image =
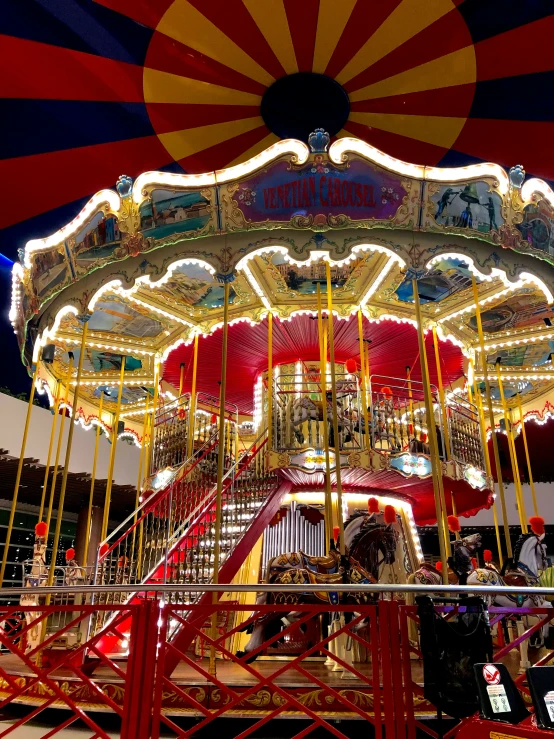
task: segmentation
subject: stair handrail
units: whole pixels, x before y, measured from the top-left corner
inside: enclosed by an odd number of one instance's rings
[[[249,465],[254,458],[263,448],[267,443],[267,429],[264,429],[257,438],[243,455],[239,461],[238,459],[222,478],[222,483],[225,483],[222,488],[222,493],[225,492]],[[201,518],[205,513],[207,508],[212,505],[217,491],[217,482],[205,496],[204,500],[199,503],[195,509],[190,515],[187,520],[183,522],[168,541],[166,545],[167,550],[164,559],[167,559],[172,553],[175,547],[175,539],[181,540],[185,528],[191,528],[201,522]],[[151,571],[148,576],[150,577],[161,564],[161,560]],[[266,437],[258,446],[258,443],[264,436]],[[233,472],[237,467],[240,467],[234,475]],[[191,520],[193,516],[196,516],[195,520]]]
[[[172,480],[159,494],[155,493],[144,501],[118,526],[102,541],[98,544],[98,551],[123,529],[123,534],[102,553],[97,555],[97,564],[107,557],[121,542],[128,535],[138,526],[154,505],[161,503],[169,494],[171,489],[184,475],[188,475],[215,447],[218,442],[218,431],[216,430],[212,435],[199,449],[195,450],[194,454],[184,462],[176,468],[176,473]],[[129,522],[137,516],[136,521],[133,521],[132,526]],[[142,515],[138,514],[142,511]]]

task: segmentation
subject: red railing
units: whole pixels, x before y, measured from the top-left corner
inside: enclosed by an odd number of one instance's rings
[[[382,588],[352,587],[339,605],[321,601],[296,602],[300,587],[280,586],[279,604],[240,603],[240,594],[261,586],[218,586],[230,600],[183,604],[162,602],[176,587],[160,587],[159,593],[141,592],[129,605],[109,606],[87,604],[35,606],[0,607],[0,646],[0,708],[4,714],[19,703],[15,721],[0,736],[40,720],[46,738],[81,719],[96,738],[114,735],[98,717],[98,711],[111,713],[116,733],[125,739],[167,736],[190,737],[208,729],[216,732],[219,718],[249,718],[250,724],[226,722],[227,737],[258,736],[261,729],[275,719],[296,718],[294,739],[299,739],[320,728],[341,739],[349,736],[348,724],[338,724],[334,719],[362,719],[372,726],[376,739],[415,739],[417,731],[438,737],[426,719],[436,717],[436,708],[424,698],[419,648],[410,626],[417,623],[417,610]],[[500,661],[527,644],[530,637],[554,618],[552,609],[490,608],[493,629],[510,619],[537,619],[504,644],[499,631],[493,660]],[[261,620],[277,622],[285,615],[292,622],[280,629],[270,628],[247,655],[241,654],[249,637],[242,632],[251,625],[259,630]],[[98,610],[111,610],[113,617],[98,634],[85,638],[87,620]],[[28,635],[56,615],[61,627],[36,648]],[[101,647],[110,638],[125,642],[128,653],[115,661]],[[186,648],[178,647],[171,635],[178,625],[192,636]],[[269,651],[278,652],[286,643],[288,658],[271,661],[254,659]],[[77,628],[82,635],[72,649],[59,649],[65,636]],[[527,695],[525,675],[517,675],[518,659],[510,665],[518,688]],[[553,653],[529,651],[537,665],[548,663]],[[444,618],[450,618],[459,605],[435,606]],[[443,738],[450,739],[468,719],[449,727]],[[329,591],[331,586],[302,586],[302,592]],[[91,591],[77,588],[84,601]],[[215,631],[210,626],[212,613],[217,615]],[[175,669],[167,670],[168,663],[175,663]]]

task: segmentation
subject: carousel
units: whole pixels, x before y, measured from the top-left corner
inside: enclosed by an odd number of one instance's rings
[[[49,467],[66,414],[72,418],[64,461],[67,470],[75,422],[97,435],[88,511],[87,541],[66,553],[67,567],[56,567],[62,516],[52,517],[54,493],[63,507],[67,473],[58,481],[59,491],[43,489],[33,559],[26,564],[24,650],[43,656],[77,648],[86,639],[101,634],[91,660],[130,654],[124,626],[104,637],[117,606],[135,603],[139,587],[154,594],[157,586],[176,586],[163,600],[180,608],[211,602],[212,595],[197,588],[207,584],[272,584],[274,593],[262,595],[264,603],[284,604],[278,587],[288,584],[535,584],[546,563],[526,435],[526,422],[545,421],[554,402],[553,344],[554,257],[535,242],[537,213],[554,220],[554,192],[542,180],[526,179],[524,168],[482,164],[456,168],[425,167],[395,159],[356,138],[331,138],[319,128],[304,142],[283,139],[249,160],[223,170],[194,175],[146,172],[134,181],[123,173],[115,190],[100,190],[73,220],[56,233],[28,242],[13,270],[11,320],[36,393],[47,396],[52,413]],[[138,446],[136,511],[110,529],[111,478],[119,444],[126,440]],[[295,630],[289,613],[287,637],[263,650],[265,659],[299,656],[333,624],[320,617]],[[493,509],[497,550],[482,552],[477,536],[464,537],[463,524],[481,509]],[[96,460],[104,447],[111,459],[100,526],[92,527]],[[249,633],[233,633],[233,653],[260,658],[268,623],[259,618]],[[416,527],[436,524],[440,561],[425,562]],[[57,638],[61,617],[36,625],[31,607],[59,602],[67,605],[62,638]],[[174,648],[204,658],[177,617],[168,625]],[[523,438],[533,498],[525,501],[516,452],[516,438]],[[515,486],[504,485],[498,437],[491,429],[504,432]],[[507,509],[516,504],[523,538],[511,549]],[[69,624],[76,609],[87,600],[98,607],[84,627]],[[70,594],[75,585],[130,586],[116,593]],[[3,578],[17,502],[19,478],[14,494],[1,574]],[[59,588],[60,596],[32,593],[40,585]],[[309,598],[301,594],[288,603],[292,612]],[[350,663],[365,662],[363,650],[352,650]],[[328,591],[319,595],[327,607],[336,605]],[[244,597],[239,603],[247,610],[256,599]]]

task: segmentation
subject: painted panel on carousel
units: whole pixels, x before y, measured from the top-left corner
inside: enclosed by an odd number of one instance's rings
[[[135,404],[143,401],[146,395],[143,389],[139,387],[134,387],[124,386],[122,394],[122,404],[126,405]],[[107,385],[102,385],[95,388],[90,395],[98,401],[102,393],[104,393],[104,402],[111,402],[116,403],[118,395],[118,387]],[[126,371],[129,369],[126,361]]]
[[[204,266],[196,264],[182,264],[175,269],[169,277],[156,289],[156,293],[172,305],[179,307],[209,310],[223,307],[224,293],[224,286]],[[238,297],[232,285],[229,292],[229,301],[232,305]],[[147,290],[151,294],[147,287],[140,290]]]
[[[448,258],[435,263],[430,271],[417,280],[421,304],[440,302],[448,299],[464,290],[471,288],[472,284],[471,274],[466,263],[454,258]],[[413,302],[413,292],[412,277],[408,275],[396,291],[397,298],[403,302]]]
[[[94,312],[89,322],[89,331],[113,333],[120,335],[140,338],[157,337],[162,331],[164,327],[161,321],[151,317],[146,308],[138,305],[132,306],[122,298],[114,296],[109,299],[100,300],[96,303]]]
[[[537,202],[530,203],[523,208],[523,219],[521,223],[516,225],[521,234],[523,241],[530,247],[550,256],[554,256],[554,210],[550,204],[545,199],[541,199]]]
[[[487,361],[493,365],[499,356],[502,361],[502,366],[523,367],[530,367],[534,366],[539,367],[548,364],[550,367],[550,359],[551,355],[554,351],[554,341],[546,341],[494,350],[487,357]]]
[[[322,293],[327,293],[326,262],[321,260],[313,262],[308,265],[300,265],[289,262],[282,253],[276,253],[272,255],[262,255],[256,258],[267,271],[267,275],[273,283],[274,292],[293,296],[312,295],[316,294],[318,283]],[[330,266],[331,286],[334,293],[350,292],[353,287],[351,279],[359,273],[359,267],[365,262],[367,258],[357,258],[347,264]],[[370,253],[369,258],[375,255]]]
[[[289,463],[287,466],[299,468],[308,473],[322,472],[326,469],[325,452],[323,449],[308,448],[296,454],[289,455]],[[333,450],[329,450],[329,454],[330,470],[335,469],[336,463],[336,455]],[[348,454],[340,454],[340,467],[348,467]]]
[[[139,210],[140,224],[140,229],[146,239],[153,239],[158,246],[167,243],[174,243],[184,238],[192,238],[215,231],[216,225],[212,215],[213,210],[210,201],[210,191],[192,191],[182,192],[158,189],[153,191],[149,200],[141,205]]]
[[[92,349],[87,347],[83,361],[83,371],[93,373],[113,371],[114,375],[120,371],[122,358],[120,354],[108,350]],[[143,368],[143,363],[141,359],[128,355],[125,359],[125,371],[135,371]],[[78,364],[80,356],[80,348],[76,348],[71,350],[74,356],[74,363]],[[67,352],[63,352],[60,356],[61,362],[66,366],[68,365],[69,357]]]
[[[117,253],[121,242],[121,235],[117,219],[111,214],[105,215],[99,211],[85,227],[67,242],[68,253],[71,259],[72,266],[76,275],[82,275],[113,260],[122,257]]]
[[[343,228],[353,224],[367,226],[390,226],[410,228],[416,225],[417,198],[412,198],[415,192],[419,193],[419,184],[386,171],[353,154],[345,165],[333,165],[325,151],[311,153],[306,165],[298,166],[284,158],[275,161],[245,180],[221,186],[223,225],[229,231],[261,227],[322,228]]]
[[[554,319],[554,311],[547,303],[542,292],[533,287],[527,287],[519,289],[517,294],[512,295],[499,305],[483,310],[481,316],[484,333],[494,333],[514,329],[523,329],[541,324],[545,318]],[[466,323],[473,332],[477,332],[476,316],[472,316]]]
[[[31,281],[40,305],[47,299],[61,290],[72,281],[72,274],[69,261],[67,257],[66,248],[65,244],[60,244],[56,248],[46,251],[39,251],[33,254],[31,258]]]
[[[423,219],[422,225],[424,229],[433,231],[442,230],[463,234],[471,233],[487,240],[495,242],[499,241],[499,229],[505,223],[502,214],[502,199],[494,189],[494,182],[491,177],[491,181],[481,180],[468,183],[442,184],[431,182],[425,184]]]
[[[432,471],[431,462],[429,458],[421,455],[415,455],[408,453],[404,453],[398,456],[390,456],[390,466],[394,469],[398,470],[402,474],[409,477],[414,475],[420,477],[426,477],[430,476]]]

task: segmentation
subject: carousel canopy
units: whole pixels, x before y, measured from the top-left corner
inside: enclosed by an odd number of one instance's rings
[[[306,140],[308,132],[321,125],[334,137],[355,136],[402,159],[428,165],[458,166],[486,159],[508,167],[521,162],[531,174],[554,180],[554,161],[549,145],[554,110],[550,90],[553,75],[551,47],[554,17],[550,0],[428,0],[341,1],[281,0],[268,4],[254,0],[141,0],[71,0],[49,3],[26,0],[7,0],[2,7],[3,144],[0,178],[11,187],[4,189],[0,227],[8,228],[0,250],[12,257],[28,238],[49,234],[72,218],[93,192],[113,184],[123,172],[133,177],[147,170],[202,172],[246,160],[280,138],[297,137]]]

